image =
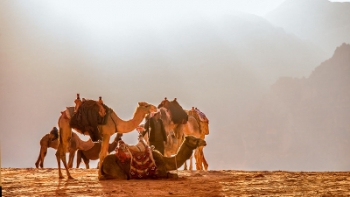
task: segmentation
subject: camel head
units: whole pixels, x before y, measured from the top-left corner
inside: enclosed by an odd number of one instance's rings
[[[195,148],[202,146],[206,146],[207,144],[205,140],[192,136],[186,136],[184,141],[183,143],[189,147],[193,149],[197,149]]]
[[[140,102],[138,103],[139,107],[138,105],[138,110],[140,110],[144,112],[146,114],[148,114],[152,112],[157,112],[157,110],[156,106],[153,105],[146,102]]]

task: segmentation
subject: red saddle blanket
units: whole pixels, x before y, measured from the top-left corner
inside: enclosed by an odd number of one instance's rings
[[[152,152],[151,148],[147,145],[140,142],[138,145],[130,147],[121,140],[120,140],[116,149],[116,155],[119,160],[123,163],[130,164],[130,168],[129,175],[131,179],[156,178],[156,172],[157,168],[153,159]],[[144,146],[141,148],[136,148],[137,150],[134,148],[140,146]]]

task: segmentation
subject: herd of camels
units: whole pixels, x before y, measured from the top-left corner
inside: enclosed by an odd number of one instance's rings
[[[192,156],[194,155],[197,170],[208,170],[208,164],[203,153],[203,149],[206,144],[205,140],[205,136],[209,134],[209,122],[205,115],[196,108],[185,110],[177,103],[176,97],[172,102],[165,98],[157,107],[146,102],[139,102],[131,120],[122,120],[112,109],[108,108],[108,113],[104,113],[105,123],[98,125],[98,131],[102,140],[98,143],[93,143],[91,140],[85,141],[80,140],[72,130],[69,112],[75,107],[68,108],[62,112],[58,120],[58,139],[55,145],[46,141],[52,141],[52,134],[48,134],[41,139],[41,148],[38,159],[36,163],[36,167],[43,167],[43,159],[46,153],[47,147],[57,148],[56,156],[58,165],[59,179],[64,177],[61,171],[61,160],[63,164],[69,179],[73,178],[69,171],[73,164],[74,152],[79,149],[77,163],[79,165],[82,157],[87,168],[89,168],[88,163],[89,159],[95,160],[98,155],[99,162],[98,167],[99,168],[98,175],[99,180],[114,178],[124,179],[126,175],[125,167],[116,161],[116,155],[107,155],[116,148],[118,140],[124,133],[128,133],[138,128],[146,116],[151,113],[160,112],[164,127],[168,136],[168,141],[165,146],[164,156],[155,150],[152,151],[154,160],[157,165],[160,177],[169,177],[169,170],[175,170],[185,164],[185,169],[187,169],[186,160],[190,159],[190,164],[189,169],[192,170]],[[115,140],[110,144],[110,137],[117,132]],[[86,131],[82,131],[76,128],[72,128],[82,134],[87,134]],[[66,153],[70,153],[68,165],[66,159]],[[174,104],[180,107],[175,110]],[[182,118],[185,114],[186,118]]]

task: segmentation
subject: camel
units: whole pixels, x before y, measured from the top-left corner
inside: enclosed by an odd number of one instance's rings
[[[141,123],[147,113],[158,111],[154,105],[149,104],[145,102],[139,102],[135,112],[132,119],[125,121],[119,118],[115,112],[109,107],[106,114],[106,123],[102,125],[98,125],[98,129],[100,136],[102,139],[101,146],[101,150],[99,156],[100,161],[99,168],[101,168],[101,164],[107,154],[109,144],[110,136],[117,132],[122,134],[127,133],[132,131]],[[69,143],[72,133],[69,116],[68,116],[70,109],[74,109],[74,107],[68,108],[63,112],[61,112],[61,115],[58,120],[58,124],[60,132],[60,142],[56,153],[56,157],[58,165],[59,173],[59,178],[63,178],[61,170],[61,160],[65,168],[68,178],[69,179],[73,179],[69,171],[66,160],[66,150],[68,149]],[[104,177],[99,172],[98,178],[103,179]],[[86,132],[75,129],[78,132],[83,134]]]
[[[95,160],[99,159],[99,155],[101,148],[101,142],[97,142],[99,143],[94,143],[94,145],[91,149],[85,150],[78,150],[77,153],[77,164],[76,168],[79,168],[82,158],[85,164],[87,170],[88,168],[89,170],[89,161],[91,160]],[[118,133],[115,138],[113,142],[109,144],[108,151],[108,153],[110,153],[116,149],[118,142],[120,139],[122,135]]]
[[[41,140],[40,141],[40,150],[38,158],[35,164],[37,169],[39,167],[43,168],[44,166],[44,161],[47,151],[48,148],[52,148],[56,150],[57,150],[59,144],[58,139],[58,131],[56,130],[55,132],[53,129],[50,133],[43,136]],[[69,149],[68,147],[67,153],[69,153],[69,156],[68,167],[71,168],[73,167],[73,161],[77,150],[86,150],[92,147],[95,144],[89,139],[88,141],[84,141],[80,139],[78,135],[76,133],[72,133],[72,138],[69,144]]]
[[[205,139],[205,135],[209,134],[209,126],[208,128],[209,121],[201,122],[198,117],[195,116],[198,114],[193,112],[197,110],[195,107],[190,110],[183,110],[181,106],[177,102],[176,97],[173,101],[169,101],[166,97],[158,106],[161,112],[161,118],[164,124],[165,129],[169,136],[168,141],[165,148],[165,155],[171,155],[175,153],[178,149],[184,136],[192,135],[198,138]],[[198,147],[195,151],[194,155],[196,162],[196,170],[208,170],[208,164],[205,158],[203,151],[203,147]],[[192,170],[192,158],[191,156],[189,169]],[[181,115],[182,111],[186,112],[187,116]],[[174,109],[174,107],[170,106],[176,104],[178,109]],[[184,169],[187,170],[187,164],[185,163]],[[173,122],[175,116],[177,124]],[[180,120],[182,117],[182,121]]]
[[[178,169],[178,167],[182,166],[185,162],[193,154],[193,150],[201,146],[206,146],[206,142],[202,139],[191,136],[186,136],[177,153],[170,157],[163,156],[160,152],[156,150],[152,150],[153,159],[156,165],[156,173],[155,171],[156,178],[165,178],[176,177],[178,174],[171,174],[170,171]],[[99,170],[101,174],[103,174],[106,179],[119,179],[126,180],[130,179],[130,169],[131,167],[130,162],[121,162],[115,154],[111,154],[106,157],[102,163],[101,167]]]

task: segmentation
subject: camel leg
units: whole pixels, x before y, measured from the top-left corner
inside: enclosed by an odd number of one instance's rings
[[[203,155],[203,161],[204,169],[207,170],[208,170],[208,164],[204,156],[204,153]]]
[[[66,170],[66,171],[68,178],[69,179],[73,179],[73,177],[71,177],[66,160],[66,153],[68,149],[70,140],[71,140],[72,133],[70,125],[69,120],[61,116],[58,122],[60,134],[59,133],[59,138],[60,142],[56,153],[57,163],[58,161],[59,174],[59,178],[63,178],[63,176],[61,170],[60,161],[62,161]]]
[[[60,164],[61,158],[61,153],[60,152],[62,151],[59,151],[63,148],[59,147],[62,145],[59,145],[59,146],[57,150],[55,156],[56,154],[57,164],[58,162],[59,177],[60,179],[64,178],[61,171],[61,162]]]
[[[89,159],[85,158],[83,158],[84,162],[86,166],[86,169],[89,169]]]
[[[56,153],[57,163],[58,161],[59,174],[59,178],[63,178],[62,171],[61,173],[61,168],[60,161],[62,161],[64,166],[65,167],[68,178],[69,179],[73,179],[73,178],[70,174],[66,160],[66,154],[61,145],[62,144],[60,144]]]
[[[201,165],[202,168],[203,169],[204,166],[204,170],[208,170],[208,164],[205,158],[203,149],[205,148],[203,147],[199,147],[201,152],[200,153],[201,164],[202,164],[203,164],[203,166],[203,168],[202,166],[202,165]]]
[[[73,162],[75,155],[75,151],[77,150],[70,150],[69,153],[69,157],[68,166],[69,168],[73,168]]]
[[[77,152],[77,163],[76,168],[79,168],[81,161],[81,155],[82,153],[81,152],[83,151],[79,150]]]
[[[196,169],[199,170],[203,170],[202,165],[202,151],[201,147],[197,147],[199,148],[195,149],[194,155],[196,162]]]
[[[37,169],[38,167],[39,169],[39,165],[42,169],[43,168],[43,164],[45,155],[46,155],[47,147],[45,147],[41,146],[38,158],[35,164]]]
[[[87,158],[86,154],[85,156],[83,152],[81,152],[81,156],[83,160],[87,170],[88,168],[89,170],[89,161],[91,161]]]
[[[189,170],[193,170],[193,156],[192,154],[189,160],[190,163]]]
[[[99,168],[101,169],[104,158],[106,157],[108,153],[108,150],[110,137],[107,133],[107,135],[104,135],[102,139],[103,139],[101,144],[101,148],[99,156],[100,161]],[[100,179],[104,179],[106,178],[102,175],[100,169],[99,171],[99,179],[102,180]]]

